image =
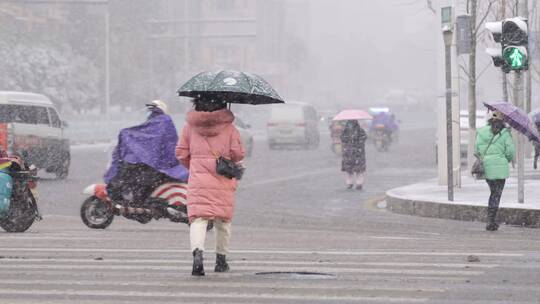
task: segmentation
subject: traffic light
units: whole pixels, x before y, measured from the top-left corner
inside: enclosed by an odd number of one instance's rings
[[[524,19],[517,17],[513,18],[509,18],[502,21],[492,22],[488,22],[484,25],[491,33],[494,41],[500,44],[500,48],[489,48],[485,51],[491,56],[495,66],[500,68],[507,73],[512,70],[523,70],[528,68],[528,54],[527,50],[528,42],[528,34],[527,23]]]
[[[490,31],[490,32],[495,43],[501,44],[497,47],[493,48],[487,48],[486,51],[492,58],[495,67],[499,67],[506,73],[510,72],[510,68],[507,64],[503,57],[502,40],[502,31],[503,21],[498,21],[496,22],[487,22],[485,25],[486,29]]]
[[[502,33],[502,21],[498,21],[496,22],[486,22],[485,27],[491,32],[493,40],[497,43],[501,43]]]
[[[506,73],[510,72],[511,69],[504,59],[503,56],[502,48],[500,47],[496,47],[494,48],[487,48],[486,51],[492,58],[495,67],[499,67]]]
[[[502,26],[502,52],[503,58],[512,70],[523,70],[528,68],[528,54],[527,50],[528,42],[528,29],[527,22],[521,18],[517,17],[515,18],[510,18],[503,21]]]

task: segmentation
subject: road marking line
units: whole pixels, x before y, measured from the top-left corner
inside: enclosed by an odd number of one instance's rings
[[[221,292],[211,293],[207,292],[203,293],[189,292],[167,292],[121,291],[74,291],[70,290],[62,291],[51,290],[35,291],[15,291],[7,289],[0,289],[0,298],[7,295],[16,296],[32,295],[33,296],[59,296],[63,297],[68,296],[85,296],[116,297],[127,298],[131,297],[152,298],[158,297],[165,298],[179,298],[183,299],[187,298],[208,299],[249,299],[286,300],[311,300],[315,301],[320,300],[343,302],[345,301],[354,302],[364,302],[403,303],[407,302],[420,303],[428,302],[429,298],[391,297],[370,297],[344,296],[288,295],[263,293],[259,294],[251,293],[239,293],[229,294]]]
[[[478,252],[433,252],[393,251],[389,250],[385,251],[319,251],[315,250],[311,251],[305,250],[232,250],[231,253],[242,254],[266,254],[270,255],[275,254],[306,255],[321,255],[344,256],[355,256],[376,255],[393,256],[391,255],[408,256],[466,256],[470,255],[494,257],[521,257],[525,255],[521,253],[510,253]],[[139,253],[191,253],[191,251],[183,248],[179,249],[172,248],[164,249],[124,249],[102,248],[50,248],[42,247],[38,248],[34,247],[19,247],[17,248],[0,248],[0,255],[2,251],[17,252],[96,252]],[[208,250],[208,252],[212,253],[214,251]]]
[[[266,265],[302,265],[325,266],[329,265],[334,266],[380,266],[403,267],[425,267],[448,268],[494,268],[499,267],[499,264],[482,264],[460,263],[421,263],[399,262],[350,262],[328,261],[311,261],[279,260],[270,261],[266,260],[228,260],[229,264],[239,265],[243,264]],[[184,264],[191,264],[193,260],[169,259],[171,260],[155,259],[131,259],[105,258],[101,260],[97,260],[90,258],[83,259],[77,258],[3,258],[1,263],[11,263],[32,264],[32,262],[63,263],[67,264],[71,263],[84,264],[108,264],[112,263],[116,265],[121,264],[169,264],[173,265]]]
[[[164,287],[162,288],[172,287],[176,288],[181,287],[230,288],[246,288],[246,282],[232,282],[228,281],[220,282],[207,282],[203,283],[190,281],[180,282],[130,281],[102,280],[97,281],[81,280],[74,281],[70,280],[6,280],[0,279],[0,284],[21,285],[28,290],[28,286],[46,285],[59,285],[82,286],[88,287],[92,286],[131,287]],[[313,289],[338,290],[350,289],[350,286],[344,285],[340,281],[337,286],[328,286],[328,281],[321,281],[320,283],[325,285],[315,285],[319,282],[311,280],[309,282],[295,281],[294,285],[287,281],[274,281],[267,283],[259,283],[249,282],[249,288],[275,288],[295,290],[302,289]],[[378,291],[401,292],[416,292],[420,291],[425,292],[442,293],[448,291],[443,288],[396,287],[387,287],[363,285],[354,289],[357,291]]]
[[[107,278],[112,278],[131,279],[135,278],[144,279],[150,279],[150,278],[171,280],[174,279],[184,279],[190,276],[191,268],[186,271],[170,272],[111,272],[107,273]],[[88,279],[88,274],[81,273],[65,270],[37,270],[25,273],[18,270],[2,270],[2,275],[6,277],[11,275],[17,278],[39,275],[41,277],[66,277]],[[458,282],[462,282],[471,277],[461,276],[406,276],[407,281],[439,281],[446,282],[451,281]],[[366,281],[372,283],[374,276],[359,278],[353,273],[344,273],[339,276],[338,281],[336,278],[325,280],[328,282],[341,282],[344,280],[353,280],[357,282]],[[235,271],[227,274],[228,277],[241,278],[251,278],[255,274],[252,272],[239,272]],[[397,282],[399,283],[403,281],[403,275],[385,276],[375,276],[377,278],[381,278],[388,282]]]
[[[314,176],[339,171],[334,167],[330,168],[326,168],[295,175],[290,175],[286,177],[272,178],[239,185],[239,190],[250,188],[256,186],[258,186],[270,184],[284,182],[297,179],[302,179],[309,176]]]
[[[397,274],[420,275],[437,275],[441,276],[448,275],[482,275],[485,271],[469,270],[434,270],[426,269],[422,270],[412,269],[398,269],[376,268],[346,268],[326,267],[322,265],[310,266],[242,266],[239,265],[234,268],[240,271],[276,271],[280,272],[297,271],[328,272],[337,274],[342,273],[356,273],[379,274]],[[191,265],[181,266],[165,266],[143,265],[29,265],[17,264],[15,265],[0,265],[0,269],[25,271],[40,270],[96,270],[100,270],[104,272],[108,272],[120,270],[127,271],[170,271],[187,270],[191,269]]]
[[[429,238],[411,237],[405,237],[387,236],[369,236],[366,238],[374,239],[393,240],[437,240],[434,238]]]
[[[111,237],[107,236],[97,237],[72,236],[41,236],[38,235],[34,236],[18,236],[5,238],[1,238],[1,240],[5,240],[9,239],[10,241],[25,240],[41,241],[54,240],[80,241],[99,241],[103,242],[104,240],[109,241],[124,241],[127,239],[124,237]]]

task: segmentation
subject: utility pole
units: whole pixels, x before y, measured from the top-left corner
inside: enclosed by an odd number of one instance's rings
[[[503,101],[509,102],[508,85],[507,77],[507,73],[501,70],[502,82],[503,97]],[[501,0],[501,18],[499,19],[504,20],[506,17],[506,0]]]
[[[518,203],[523,204],[524,202],[524,168],[525,148],[524,135],[518,134],[517,156],[518,174]],[[515,105],[523,109],[528,105],[524,102],[523,93],[523,71],[518,69],[515,73],[515,82],[514,87]],[[519,9],[518,14],[524,17],[528,16],[527,15],[527,0],[523,0],[520,4],[519,0],[515,2]]]
[[[516,7],[521,9],[516,13],[522,17],[505,18],[501,21],[493,22],[488,22],[484,25],[490,31],[495,42],[500,43],[500,49],[487,48],[486,50],[491,57],[495,66],[500,67],[503,72],[507,72],[514,71],[514,82],[513,93],[514,105],[518,108],[523,109],[525,105],[523,97],[523,70],[527,69],[529,58],[527,50],[528,44],[528,28],[527,23],[523,16],[524,12],[523,7],[518,5],[520,2],[516,2]],[[524,136],[515,132],[517,141],[517,151],[516,156],[518,168],[518,203],[524,203],[524,158],[525,154],[524,147]],[[511,113],[505,113],[507,116]]]
[[[530,67],[532,59],[532,57],[530,61],[529,59],[529,68],[525,71],[526,83],[525,104],[524,110],[528,113],[531,112],[531,105],[532,85]],[[522,0],[522,16],[529,20],[529,11],[528,0]]]
[[[108,0],[106,4],[105,21],[105,107],[107,122],[109,122],[110,112],[110,5]]]
[[[476,65],[476,56],[477,34],[476,26],[477,12],[477,0],[471,0],[470,31],[471,47],[469,57],[469,70],[468,103],[468,110],[469,114],[468,121],[469,127],[468,134],[467,163],[470,170],[473,166],[474,160],[476,137]]]
[[[524,138],[522,134],[517,133],[517,152],[518,178],[518,203],[524,203],[524,159],[525,155],[524,150]],[[513,92],[515,100],[514,104],[518,107],[523,108],[523,86],[522,71],[519,70],[514,72],[515,74],[514,92]]]
[[[185,22],[184,27],[184,37],[185,35],[184,42],[184,68],[186,72],[186,77],[189,77],[189,67],[190,69],[189,62],[189,33],[190,33],[189,29],[190,25],[189,14],[189,4],[188,0],[184,0],[184,18]]]
[[[447,184],[448,200],[453,202],[454,197],[453,154],[452,129],[452,93],[451,64],[451,48],[453,36],[453,31],[449,28],[445,28],[443,31],[443,35],[445,47],[445,79],[446,87],[446,125],[447,147]]]

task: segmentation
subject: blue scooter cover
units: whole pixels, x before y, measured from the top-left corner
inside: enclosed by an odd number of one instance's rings
[[[9,210],[12,193],[12,186],[13,188],[12,178],[6,171],[2,170],[0,170],[0,217],[6,216]]]

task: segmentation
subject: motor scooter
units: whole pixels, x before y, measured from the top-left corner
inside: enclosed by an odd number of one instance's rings
[[[169,182],[158,186],[144,202],[135,204],[137,206],[127,206],[118,202],[111,201],[107,193],[106,184],[93,184],[85,188],[83,193],[90,195],[83,203],[81,207],[80,214],[83,223],[90,228],[95,229],[105,229],[112,223],[115,217],[120,216],[145,224],[153,220],[158,220],[164,218],[174,222],[189,224],[189,220],[186,207],[187,199],[187,184],[178,182]],[[209,231],[213,226],[211,221],[208,226]]]
[[[18,157],[0,157],[0,227],[7,232],[23,232],[29,229],[35,220],[41,220],[41,216],[38,209],[37,202],[37,181],[36,176],[37,172],[36,168],[32,165],[28,167],[22,159]]]
[[[374,138],[373,138],[376,149],[380,152],[387,152],[389,149],[389,147],[391,139],[387,131],[385,126],[382,124],[378,124],[374,126]]]

